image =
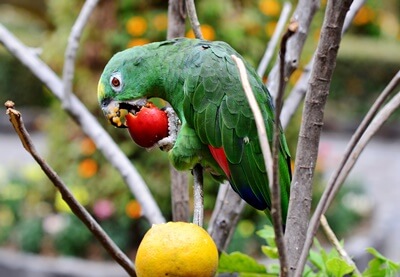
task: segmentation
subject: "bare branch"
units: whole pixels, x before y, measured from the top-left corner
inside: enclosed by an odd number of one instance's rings
[[[75,198],[71,192],[56,173],[41,157],[37,151],[24,125],[21,113],[14,109],[14,103],[8,100],[5,104],[10,120],[24,147],[41,167],[43,171],[59,191],[63,199],[71,209],[76,216],[82,221],[107,251],[114,260],[123,267],[130,276],[136,276],[136,274],[134,266],[130,259],[124,254],[89,213]]]
[[[188,176],[187,172],[177,171],[170,163],[171,185],[172,217],[173,221],[180,221],[189,222],[189,215],[190,211],[189,206],[189,195]],[[185,33],[185,23],[186,17],[185,0],[169,0],[168,13],[168,28],[167,39],[171,39],[177,37],[183,37]]]
[[[64,101],[63,102],[64,105],[70,105],[69,97],[72,92],[72,86],[75,68],[75,62],[77,50],[79,46],[79,41],[82,34],[84,28],[87,23],[90,16],[97,4],[99,0],[86,0],[81,10],[79,15],[74,24],[68,39],[68,42],[65,53],[65,57],[63,70],[63,74],[62,78],[64,87],[63,92]]]
[[[296,8],[293,14],[291,21],[295,21],[298,22],[299,26],[298,32],[289,40],[287,46],[288,52],[285,58],[285,78],[289,78],[294,70],[298,68],[301,53],[308,35],[310,25],[313,19],[315,14],[319,7],[319,0],[299,0]],[[272,96],[275,98],[278,90],[279,83],[279,56],[278,60],[269,74],[267,82],[267,86]]]
[[[270,187],[270,191],[275,194],[271,197],[274,204],[271,210],[271,214],[273,218],[273,225],[276,232],[275,237],[277,244],[281,266],[281,275],[286,277],[287,271],[287,267],[285,251],[283,239],[283,235],[281,218],[277,219],[277,215],[281,217],[280,196],[278,200],[273,198],[277,195],[280,195],[279,186],[277,179],[277,167],[273,164],[273,160],[266,132],[265,125],[262,115],[249,83],[246,70],[242,60],[232,54],[232,59],[234,60],[238,67],[242,85],[255,119],[259,140],[269,181]],[[276,174],[273,174],[275,170]]]
[[[338,189],[337,185],[341,185],[342,181],[338,181],[343,174],[346,175],[341,178],[342,180],[349,173],[342,172],[348,162],[351,154],[366,130],[371,123],[375,116],[386,100],[400,83],[400,70],[397,73],[378,98],[368,112],[352,137],[347,147],[340,164],[337,169],[332,175],[324,192],[320,200],[321,204],[323,206],[322,213],[324,213],[332,200],[332,198],[336,193]],[[329,196],[328,200],[324,198]],[[315,213],[319,212],[317,207],[317,209]]]
[[[168,11],[168,22],[167,39],[172,39],[178,37],[183,37],[185,33],[186,10],[185,7],[185,0],[169,0]]]
[[[292,4],[289,2],[285,2],[282,9],[280,16],[273,34],[268,44],[264,54],[257,69],[257,71],[258,75],[262,77],[264,75],[270,61],[273,55],[275,49],[278,43],[282,33],[285,27],[292,8]]]
[[[324,215],[322,215],[320,219],[321,225],[323,230],[325,234],[328,239],[338,252],[341,257],[350,265],[354,267],[354,269],[355,273],[359,276],[361,276],[361,274],[356,265],[342,246],[337,238],[335,234],[329,225],[328,221]]]
[[[216,244],[219,251],[220,252],[224,251],[227,247],[233,234],[241,213],[243,210],[246,204],[235,191],[231,188],[230,184],[226,183],[227,184],[221,184],[218,193],[215,206],[209,223],[208,232],[211,236]]]
[[[166,222],[160,210],[144,181],[130,161],[96,119],[86,108],[82,102],[72,93],[70,99],[71,105],[66,109],[75,121],[81,126],[83,131],[93,140],[98,148],[110,162],[120,173],[128,186],[142,207],[144,215],[152,224]],[[13,55],[22,63],[62,102],[63,100],[63,85],[60,79],[49,67],[8,31],[4,26],[0,24],[0,40],[7,49]]]
[[[204,218],[204,203],[203,182],[203,169],[201,165],[197,163],[193,169],[194,183],[194,208],[193,223],[198,225],[202,227],[203,226]]]
[[[300,131],[295,163],[296,167],[293,178],[291,188],[291,194],[287,221],[286,242],[290,271],[295,272],[295,276],[301,276],[305,261],[299,259],[304,243],[310,212],[312,188],[312,183],[317,156],[320,136],[323,124],[324,110],[325,105],[329,91],[331,80],[336,63],[336,59],[341,39],[341,34],[344,21],[347,12],[353,0],[336,0],[334,1],[328,1],[325,17],[321,33],[321,37],[317,49],[314,66],[311,75],[309,88],[307,92]]]
[[[194,33],[196,38],[200,39],[204,39],[200,28],[200,24],[198,19],[194,2],[194,0],[185,0],[186,4],[187,11],[190,22]]]
[[[391,81],[372,106],[352,137],[348,145],[341,161],[336,171],[332,175],[319,201],[309,225],[302,255],[303,259],[308,254],[308,250],[312,244],[312,239],[317,231],[320,218],[327,209],[341,185],[348,175],[360,154],[372,136],[380,127],[395,109],[399,104],[395,101],[399,101],[400,95],[395,96],[378,114],[378,111],[388,97],[400,83],[400,70]]]
[[[347,13],[343,27],[342,32],[342,36],[349,28],[354,18],[362,6],[365,4],[366,0],[354,0],[348,12]]]
[[[178,171],[170,164],[171,186],[171,190],[172,220],[177,221],[188,222],[190,217],[189,200],[188,172]]]
[[[327,186],[326,191],[329,196],[328,201],[324,204],[323,213],[325,212],[332,201],[333,198],[339,189],[344,180],[346,179],[352,167],[348,169],[348,166],[354,162],[349,156],[355,152],[356,144],[359,144],[367,129],[371,123],[374,117],[382,106],[388,97],[393,93],[395,89],[400,83],[400,70],[397,73],[384,90],[380,95],[371,108],[352,137],[348,147],[346,153],[343,157],[342,161],[339,166],[337,171],[333,174],[331,179]],[[327,188],[332,184],[333,188],[332,191],[327,190]],[[343,164],[346,163],[346,166]]]
[[[353,149],[350,157],[349,158],[341,175],[339,176],[337,184],[341,184],[347,176],[351,170],[358,158],[361,153],[368,143],[372,137],[386,121],[390,116],[394,112],[400,107],[400,90],[380,111],[372,121],[357,144]],[[318,220],[317,215],[321,213],[319,212],[320,208],[317,207],[318,211],[315,212],[312,219],[311,219],[309,228],[301,257],[300,262],[307,259],[308,252],[312,244],[312,238],[315,234],[314,230],[318,228]],[[329,207],[330,201],[325,201],[321,198],[318,206],[322,206]],[[333,194],[329,199],[329,200],[333,200]],[[336,191],[339,189],[337,187]]]
[[[273,162],[273,180],[271,194],[271,214],[273,221],[273,226],[275,234],[275,239],[279,253],[280,269],[280,276],[285,277],[288,273],[288,269],[285,245],[284,241],[283,230],[281,200],[281,194],[279,180],[279,163],[280,141],[281,131],[280,120],[279,120],[282,107],[284,92],[287,80],[285,80],[284,71],[284,62],[287,48],[286,48],[288,39],[297,31],[298,26],[297,22],[292,22],[289,26],[281,41],[280,50],[280,74],[278,94],[277,93],[275,108],[275,118],[273,132],[272,154]]]
[[[281,125],[285,130],[290,121],[300,104],[303,99],[308,87],[308,82],[310,77],[311,69],[313,66],[314,58],[315,54],[310,62],[306,65],[300,78],[285,101],[282,112],[281,117]],[[348,30],[356,14],[366,0],[355,0],[351,6],[346,16],[342,31],[342,37],[344,32]]]
[[[270,190],[272,190],[273,179],[272,178],[273,174],[273,170],[272,166],[273,162],[270,145],[269,145],[266,132],[265,125],[259,106],[255,98],[248,80],[247,73],[246,69],[242,60],[233,54],[231,57],[237,65],[239,71],[240,77],[244,91],[250,106],[252,110],[257,128],[257,131],[262,152],[269,181],[270,186]]]

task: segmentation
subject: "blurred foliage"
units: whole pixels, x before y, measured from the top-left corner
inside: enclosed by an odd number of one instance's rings
[[[63,110],[60,105],[42,85],[4,50],[0,48],[0,97],[16,99],[17,105],[39,105],[46,108],[46,118],[41,125],[42,130],[48,134],[48,160],[75,195],[89,210],[122,249],[132,254],[150,224],[142,217],[140,204],[136,201],[118,173],[104,158],[92,142]],[[142,175],[155,199],[167,220],[171,219],[169,168],[167,154],[157,150],[148,152],[134,145],[126,131],[115,129],[106,122],[98,106],[96,94],[97,82],[104,66],[113,54],[125,48],[165,39],[167,28],[167,1],[155,0],[122,0],[118,1],[100,1],[82,37],[82,42],[78,52],[74,82],[74,92],[112,136]],[[37,166],[25,169],[21,172],[4,172],[0,182],[0,244],[13,244],[27,251],[91,257],[95,255],[104,256],[104,251],[94,255],[93,245],[97,245],[82,224],[74,217]],[[283,0],[236,0],[224,1],[204,0],[195,2],[204,37],[210,40],[222,40],[228,42],[252,64],[256,66],[261,58],[278,20]],[[31,46],[43,48],[41,56],[57,73],[61,74],[64,58],[64,52],[70,30],[82,6],[83,1],[73,0],[68,1],[48,0],[45,20],[26,16],[26,11],[0,6],[0,21]],[[350,58],[340,55],[332,89],[332,99],[337,107],[350,110],[350,114],[364,110],[365,95],[376,95],[391,77],[395,62],[376,60],[371,54],[365,54],[355,63],[351,57],[355,53],[365,53],[359,50],[365,45],[352,44],[347,48]],[[396,1],[379,2],[368,0],[366,6],[360,12],[349,32],[358,39],[362,37],[398,42],[400,34],[398,17],[400,7]],[[263,239],[255,235],[255,230],[261,229],[267,222],[265,215],[247,206],[228,251],[240,250],[255,256],[260,254],[259,245]],[[354,225],[354,219],[363,219],[355,211],[341,204],[348,194],[363,195],[358,191],[343,191],[330,219],[337,227],[341,222],[348,222],[337,230],[346,234]],[[324,11],[325,0],[313,24],[299,68],[289,82],[289,86],[293,86],[315,49],[318,39]],[[205,175],[205,213],[207,221],[213,208],[219,185]],[[288,140],[294,156],[299,124],[301,118],[298,112],[288,131]],[[323,168],[318,168],[316,184],[322,183]],[[194,37],[188,23],[185,36]],[[395,45],[393,53],[399,49]]]
[[[29,106],[44,107],[48,106],[51,100],[51,96],[46,93],[42,93],[43,84],[33,76],[28,69],[27,69],[14,58],[0,50],[0,85],[0,103],[5,103],[8,99],[18,100],[18,106]]]
[[[357,277],[388,276],[398,276],[400,269],[400,264],[384,256],[373,248],[367,248],[366,250],[371,256],[368,266],[363,272],[356,272],[355,264],[349,264],[346,259],[342,256],[336,248],[327,249],[321,246],[320,242],[315,237],[313,247],[310,251],[304,269],[302,276],[313,277],[318,277],[329,276],[333,277],[352,276]],[[221,253],[218,269],[218,273],[223,274],[233,273],[237,276],[242,277],[250,276],[267,277],[278,276],[280,273],[280,265],[274,262],[278,259],[278,250],[276,246],[274,232],[272,226],[265,226],[256,233],[264,240],[264,245],[261,246],[262,252],[269,260],[267,265],[262,264],[257,260],[250,256],[236,251],[229,254]],[[339,243],[343,248],[343,240]]]

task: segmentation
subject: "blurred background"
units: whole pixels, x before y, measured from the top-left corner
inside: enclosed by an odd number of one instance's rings
[[[0,45],[0,103],[12,99],[23,114],[25,122],[40,152],[68,185],[81,203],[90,211],[118,245],[132,257],[149,224],[142,216],[140,206],[124,184],[120,176],[96,149],[94,144],[67,115],[56,98],[26,69]],[[368,0],[356,17],[341,46],[327,107],[326,119],[315,181],[315,198],[320,195],[328,177],[339,161],[351,134],[373,102],[400,67],[400,3],[396,0],[378,1]],[[47,257],[71,256],[97,261],[109,260],[108,256],[86,229],[74,216],[42,172],[24,151],[4,112],[0,119],[0,248],[38,254]],[[96,93],[97,82],[104,66],[113,54],[123,49],[165,39],[167,27],[167,1],[145,0],[121,0],[117,1],[100,1],[86,28],[79,48],[74,86],[74,92],[114,138],[144,178],[167,220],[171,219],[169,168],[166,154],[157,150],[148,152],[134,145],[127,133],[109,126],[98,108]],[[400,211],[400,158],[395,154],[400,153],[400,113],[396,112],[367,149],[328,213],[328,219],[340,239],[344,238],[355,255],[361,255],[366,246],[373,246],[396,261],[400,261]],[[204,0],[196,1],[197,11],[205,39],[226,41],[256,67],[275,28],[283,4],[283,0],[229,0],[223,1]],[[0,22],[26,44],[40,53],[40,57],[57,73],[61,74],[64,58],[64,51],[71,28],[83,4],[83,0],[0,0]],[[239,250],[256,257],[262,257],[260,246],[264,241],[254,233],[267,223],[266,216],[247,206],[227,252]],[[322,1],[321,8],[313,23],[299,67],[288,83],[293,86],[316,49],[326,1]],[[213,208],[219,186],[209,178],[205,180],[205,204],[207,221]],[[301,115],[299,110],[286,132],[294,156]],[[187,24],[187,37],[195,37]]]

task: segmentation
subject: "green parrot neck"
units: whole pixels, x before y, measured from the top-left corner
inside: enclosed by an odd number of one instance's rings
[[[159,75],[162,88],[159,92],[159,97],[165,100],[170,104],[177,114],[181,121],[185,121],[183,114],[183,106],[184,92],[183,88],[185,76],[184,65],[184,54],[175,48],[168,45],[159,46],[165,48],[165,51],[161,51],[162,55],[158,61],[156,61],[160,64],[159,71]]]

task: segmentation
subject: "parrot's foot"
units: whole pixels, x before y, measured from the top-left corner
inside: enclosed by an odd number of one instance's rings
[[[152,148],[155,147],[159,147],[160,149],[164,151],[168,151],[172,149],[175,144],[181,123],[176,113],[175,112],[172,107],[167,107],[163,110],[167,113],[168,119],[168,136],[158,141]]]

